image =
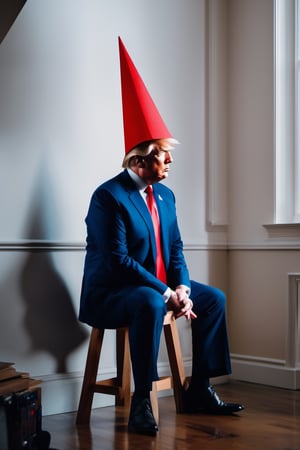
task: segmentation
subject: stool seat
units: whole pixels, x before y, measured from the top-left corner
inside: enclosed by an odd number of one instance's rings
[[[82,387],[78,410],[76,420],[76,424],[89,424],[94,393],[98,393],[115,395],[115,406],[129,406],[131,398],[131,369],[128,327],[116,329],[116,347],[117,369],[116,377],[97,381],[98,370],[105,329],[93,328],[91,332]],[[159,417],[157,392],[168,389],[173,389],[175,404],[177,413],[183,412],[183,394],[187,386],[188,380],[185,374],[178,331],[174,312],[170,311],[165,315],[163,326],[170,367],[172,375],[163,377],[153,383],[151,395],[151,401],[154,417],[158,423]]]

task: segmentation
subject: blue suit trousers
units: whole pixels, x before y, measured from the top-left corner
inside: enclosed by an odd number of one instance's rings
[[[158,379],[157,362],[164,317],[167,311],[166,305],[160,293],[150,287],[140,286],[132,286],[131,289],[126,288],[126,292],[117,292],[106,307],[110,311],[109,315],[110,319],[107,328],[116,328],[124,325],[129,326],[129,336],[133,375],[135,384],[135,389],[140,391],[151,390],[152,382]],[[193,383],[197,384],[197,380],[229,374],[231,371],[226,322],[226,299],[224,293],[219,289],[196,282],[191,280],[191,292],[190,297],[194,303],[193,310],[197,315],[197,319],[191,320],[192,344],[192,377]]]

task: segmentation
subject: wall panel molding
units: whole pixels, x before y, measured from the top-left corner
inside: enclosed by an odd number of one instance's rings
[[[272,241],[266,241],[265,243],[261,242],[229,242],[227,245],[227,249],[230,251],[285,251],[283,250],[290,251],[300,251],[300,244],[299,240],[276,240],[276,242]]]
[[[300,251],[300,244],[299,240],[279,240],[269,240],[265,242],[239,242],[217,243],[190,243],[184,244],[184,250],[185,252],[220,251],[280,251],[284,250],[295,251]],[[24,242],[16,241],[12,242],[0,242],[0,252],[35,252],[42,251],[46,252],[61,251],[85,251],[86,246],[85,242],[67,242],[39,241],[28,241]]]
[[[287,335],[287,350],[286,348],[287,356],[287,360],[286,365],[289,367],[300,370],[300,273],[288,273],[288,312]]]
[[[232,378],[243,381],[254,383],[263,384],[276,387],[295,390],[300,388],[300,368],[295,368],[286,366],[285,362],[271,360],[267,358],[253,358],[247,355],[239,355],[231,354],[232,374]]]
[[[239,379],[245,381],[275,386],[295,390],[300,389],[300,273],[288,273],[288,280],[287,324],[286,329],[286,356],[285,360],[281,360],[237,354],[231,354],[231,359],[233,370],[233,378]]]
[[[60,242],[41,240],[34,240],[30,241],[18,241],[4,242],[0,242],[0,251],[13,252],[21,252],[25,251],[29,252],[38,251],[81,251],[85,250],[85,243],[81,242]]]

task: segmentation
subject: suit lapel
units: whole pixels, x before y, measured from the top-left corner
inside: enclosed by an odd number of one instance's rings
[[[151,244],[153,250],[154,260],[156,257],[156,246],[154,230],[152,220],[147,206],[143,198],[142,198],[133,181],[125,170],[122,174],[124,177],[129,200],[134,208],[136,209],[143,219],[148,229],[149,229]],[[156,201],[160,220],[162,239],[162,244],[164,249],[164,244],[167,240],[166,235],[168,231],[167,227],[168,221],[168,212],[166,207],[162,196],[156,186],[154,184],[154,194]]]
[[[129,199],[131,202],[133,206],[139,213],[143,219],[146,224],[146,225],[149,230],[151,243],[153,250],[154,256],[156,253],[156,248],[154,230],[152,220],[147,206],[145,202],[141,196],[139,191],[135,189],[135,190],[129,192]]]
[[[146,223],[151,223],[151,218],[149,214],[147,206],[145,202],[141,196],[138,190],[134,190],[129,192],[129,199],[135,208],[141,215],[144,219],[145,219]]]
[[[165,223],[168,216],[168,211],[166,206],[165,201],[162,194],[160,193],[159,186],[155,185],[154,186],[153,191],[155,199],[159,214],[162,225]]]
[[[122,173],[123,178],[125,181],[125,188],[127,191],[129,200],[133,206],[139,213],[145,222],[148,228],[153,231],[153,228],[151,216],[150,217],[149,211],[145,202],[140,194],[140,192],[138,191],[134,182],[130,177],[126,170]]]

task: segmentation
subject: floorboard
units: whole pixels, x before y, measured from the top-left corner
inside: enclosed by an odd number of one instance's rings
[[[247,408],[237,416],[221,417],[201,414],[201,415],[176,414],[174,401],[173,397],[164,397],[159,399],[160,420],[159,427],[159,432],[156,437],[142,436],[127,433],[128,409],[120,407],[107,407],[92,410],[90,427],[84,426],[76,427],[75,422],[76,413],[70,413],[43,417],[43,428],[51,433],[51,448],[58,450],[186,450],[194,449],[237,450],[300,450],[300,391],[293,391],[242,382],[232,382],[215,387],[221,398],[227,401],[236,401],[244,403]]]

